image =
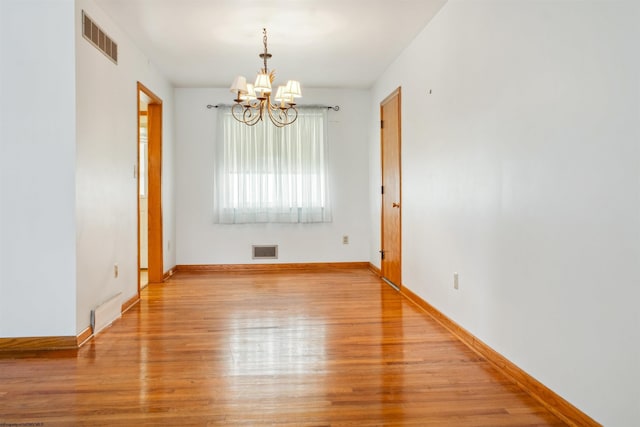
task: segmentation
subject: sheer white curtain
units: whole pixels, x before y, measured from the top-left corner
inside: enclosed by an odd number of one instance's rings
[[[301,108],[296,122],[283,128],[274,127],[268,119],[254,126],[248,126],[235,120],[228,107],[220,107],[218,113],[218,132],[216,145],[215,223],[239,223],[283,222],[288,223],[331,222],[327,157],[327,110],[323,108]]]

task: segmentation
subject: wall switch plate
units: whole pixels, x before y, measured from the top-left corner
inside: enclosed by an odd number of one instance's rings
[[[454,289],[458,290],[459,289],[459,285],[458,274],[456,271],[453,276],[453,285]]]
[[[342,238],[342,243],[345,244],[349,244],[349,237],[348,235],[344,235]]]

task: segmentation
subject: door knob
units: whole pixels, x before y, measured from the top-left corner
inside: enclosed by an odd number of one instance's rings
[[[400,206],[400,204],[395,202],[393,202],[392,205],[392,207],[397,208],[401,207]]]

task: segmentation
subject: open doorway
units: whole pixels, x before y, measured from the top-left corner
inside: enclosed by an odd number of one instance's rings
[[[162,100],[140,83],[138,83],[138,163],[137,167],[138,185],[137,197],[138,207],[138,290],[142,289],[150,283],[162,282],[163,278],[162,211],[161,207],[162,121]]]
[[[148,285],[148,106],[152,99],[139,89],[138,130],[138,190],[138,217],[139,225],[138,229],[139,261],[139,289],[142,289]]]

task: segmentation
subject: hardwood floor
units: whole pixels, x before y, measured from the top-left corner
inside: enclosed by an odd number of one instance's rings
[[[77,351],[0,353],[0,424],[39,423],[44,426],[69,425],[208,425],[373,426],[390,425],[509,426],[560,425],[564,424],[436,323],[366,269],[336,269],[327,271],[267,273],[178,273],[163,285],[150,284],[143,292],[140,304],[128,311],[120,320]]]

